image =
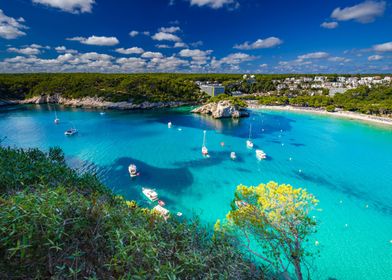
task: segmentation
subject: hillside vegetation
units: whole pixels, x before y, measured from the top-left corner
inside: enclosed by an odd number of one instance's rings
[[[289,95],[285,93],[267,96],[258,97],[260,104],[267,105],[289,105],[305,107],[321,107],[325,108],[329,111],[334,111],[337,107],[347,111],[361,112],[359,113],[382,115],[392,116],[392,87],[383,86],[373,87],[374,88],[362,87],[348,90],[344,93],[336,95],[332,97],[325,94],[323,95],[317,95],[313,96],[304,94],[299,95],[291,94]]]
[[[224,237],[212,236],[195,221],[181,222],[173,218],[166,222],[150,210],[138,207],[135,203],[114,195],[91,174],[80,175],[66,166],[61,149],[53,148],[47,154],[36,149],[25,150],[0,147],[0,279],[7,279],[208,279],[264,279],[262,271],[244,257],[233,243]]]

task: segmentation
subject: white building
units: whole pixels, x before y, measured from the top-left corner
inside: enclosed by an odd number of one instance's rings
[[[217,84],[213,84],[209,85],[201,85],[200,87],[201,91],[205,92],[206,93],[211,96],[216,96],[225,93],[225,87],[221,85]]]

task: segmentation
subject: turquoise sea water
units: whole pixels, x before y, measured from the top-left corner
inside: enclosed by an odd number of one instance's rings
[[[318,233],[311,238],[311,244],[318,240],[322,256],[315,261],[314,279],[392,279],[392,129],[346,120],[290,112],[252,111],[251,117],[237,121],[221,120],[190,114],[184,109],[136,112],[120,111],[108,111],[102,116],[99,111],[56,107],[61,124],[53,125],[54,114],[53,107],[41,106],[0,108],[0,138],[8,136],[2,144],[19,147],[37,147],[45,149],[52,146],[60,146],[65,152],[69,164],[83,171],[94,171],[114,191],[127,197],[142,202],[141,186],[154,187],[173,213],[180,211],[186,216],[198,214],[203,222],[212,225],[218,219],[224,218],[229,208],[235,187],[239,184],[251,185],[272,180],[282,183],[289,183],[296,187],[305,187],[319,198],[321,211],[314,213],[320,224]],[[270,156],[264,161],[257,161],[254,151],[248,150],[245,143],[250,122],[252,126],[255,148],[262,148]],[[203,130],[207,130],[207,145],[211,158],[203,158],[201,154]],[[127,168],[130,163],[136,163],[142,175],[131,180]],[[73,125],[80,131],[75,137],[66,137],[63,132]],[[236,151],[238,159],[234,161],[230,159],[230,151]],[[168,129],[167,121],[173,122],[173,128]],[[225,143],[223,148],[219,142]]]

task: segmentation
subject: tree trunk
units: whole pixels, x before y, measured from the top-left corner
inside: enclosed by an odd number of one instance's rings
[[[298,280],[303,280],[303,277],[301,269],[300,261],[297,259],[294,260],[295,272]]]

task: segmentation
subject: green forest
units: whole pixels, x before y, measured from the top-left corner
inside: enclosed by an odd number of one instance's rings
[[[311,95],[309,91],[277,91],[272,80],[300,76],[313,76],[311,75],[256,75],[253,83],[249,83],[239,74],[176,74],[154,73],[132,74],[112,74],[78,73],[48,74],[40,74],[0,74],[0,100],[19,100],[35,96],[54,94],[58,94],[66,98],[98,97],[106,101],[118,102],[125,101],[139,104],[146,101],[151,102],[162,102],[179,101],[193,103],[202,103],[210,100],[208,96],[200,91],[195,81],[205,81],[221,83],[224,85],[228,95],[235,91],[240,91],[245,94],[241,99],[258,99],[261,104],[268,105],[287,105],[324,108],[331,112],[338,108],[349,111],[354,111],[368,114],[385,115],[392,115],[392,86],[361,87],[349,90],[342,94],[337,94],[332,97],[324,90],[322,94]],[[225,96],[226,99],[231,99],[237,103],[244,105],[239,99]],[[330,81],[336,80],[337,75],[326,75]],[[253,94],[266,92],[270,94],[261,96]],[[210,99],[217,102],[224,97]]]

